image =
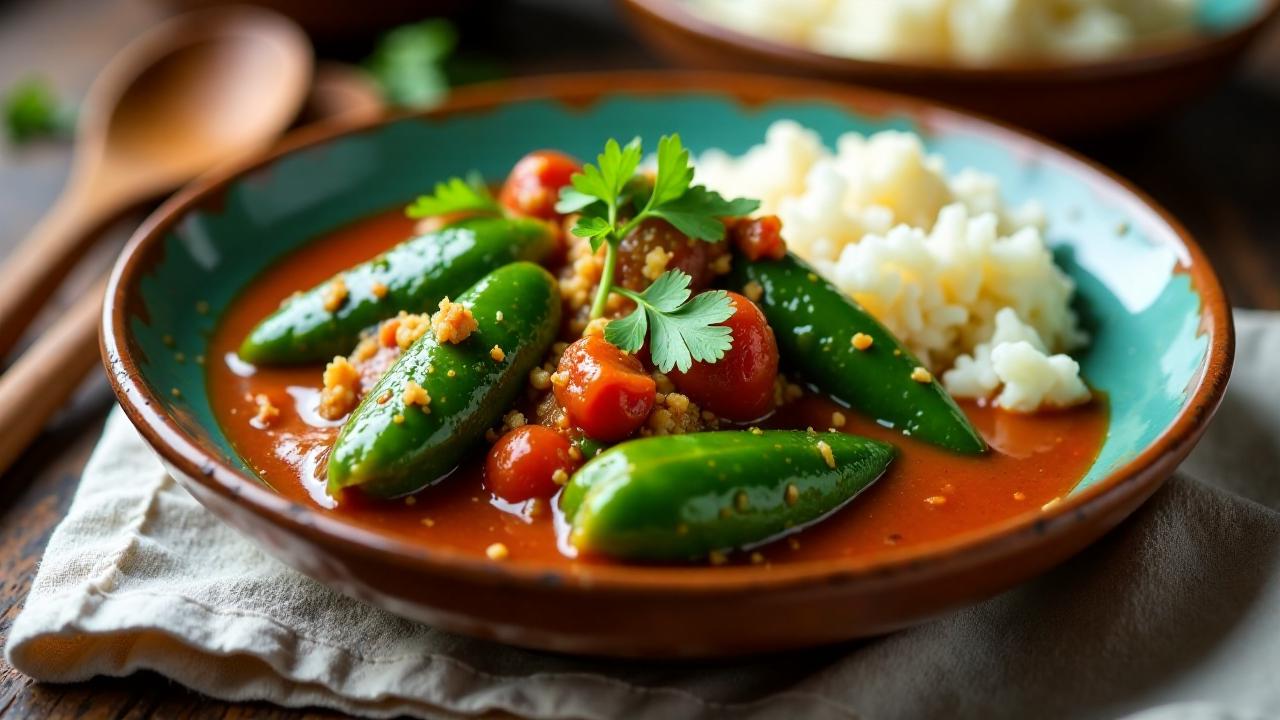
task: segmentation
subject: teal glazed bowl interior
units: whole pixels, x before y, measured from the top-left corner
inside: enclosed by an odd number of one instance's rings
[[[1150,495],[1189,451],[1220,401],[1230,369],[1233,338],[1229,309],[1211,268],[1177,223],[1126,183],[1072,155],[1015,131],[916,101],[842,86],[752,76],[637,73],[556,78],[464,91],[439,112],[303,133],[274,154],[185,190],[159,210],[136,235],[114,273],[104,316],[103,356],[124,409],[176,477],[209,508],[288,563],[350,595],[447,629],[553,650],[636,656],[721,655],[817,644],[888,631],[998,592],[1066,558],[1115,525]],[[678,568],[593,566],[567,576],[519,563],[485,563],[376,536],[277,495],[255,478],[214,421],[200,364],[175,361],[174,347],[191,357],[202,354],[223,310],[264,268],[322,233],[407,201],[436,181],[476,169],[495,181],[530,148],[554,147],[588,158],[608,137],[654,136],[678,130],[688,147],[740,153],[761,141],[770,122],[791,118],[819,132],[829,145],[842,133],[899,129],[919,132],[952,172],[968,166],[999,177],[1009,203],[1036,199],[1044,205],[1057,262],[1078,284],[1078,307],[1093,341],[1079,357],[1087,380],[1110,399],[1110,431],[1087,477],[1057,505],[935,546],[863,560],[826,561],[775,567]],[[823,621],[759,622],[760,613],[822,616]],[[521,592],[520,608],[502,599]],[[587,614],[598,622],[568,622]]]

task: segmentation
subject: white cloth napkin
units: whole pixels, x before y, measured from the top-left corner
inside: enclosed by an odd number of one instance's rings
[[[634,663],[550,655],[464,638],[406,621],[339,595],[276,562],[209,514],[168,477],[120,413],[113,413],[65,520],[54,533],[24,609],[13,625],[6,653],[14,667],[42,681],[64,682],[151,669],[210,696],[236,700],[261,699],[288,706],[323,706],[371,716],[454,716],[507,712],[540,718],[685,717],[1022,717],[1259,718],[1280,716],[1280,381],[1280,315],[1239,311],[1239,352],[1232,386],[1219,416],[1192,458],[1154,498],[1122,527],[1055,571],[989,601],[887,638],[751,660],[722,663]]]

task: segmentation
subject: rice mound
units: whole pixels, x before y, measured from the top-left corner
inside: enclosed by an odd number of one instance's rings
[[[764,142],[736,158],[716,149],[705,152],[697,161],[697,180],[724,194],[761,199],[760,213],[780,215],[787,246],[882,321],[959,398],[992,398],[999,407],[1029,413],[1041,407],[1065,407],[1087,401],[1090,393],[1080,380],[1078,365],[1065,354],[1088,341],[1069,305],[1075,284],[1056,266],[1042,236],[1045,215],[1035,202],[1014,209],[1003,204],[997,179],[969,169],[948,178],[942,158],[928,155],[918,135],[888,130],[866,137],[852,132],[839,137],[833,154],[815,133],[792,121],[778,121],[768,129]]]
[[[1116,55],[1143,43],[1189,36],[1194,31],[1196,0],[909,0],[689,0],[689,8],[714,21],[746,33],[839,56],[878,60],[951,61],[975,66],[1036,58],[1088,59]]]

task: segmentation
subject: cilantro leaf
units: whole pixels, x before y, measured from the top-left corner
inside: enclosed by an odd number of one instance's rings
[[[579,218],[571,231],[574,236],[590,238],[593,251],[598,250],[601,243],[605,241],[613,230],[613,226],[603,217],[584,215]]]
[[[710,242],[717,242],[725,236],[725,227],[720,218],[745,215],[759,207],[758,201],[742,199],[726,200],[717,193],[700,186],[692,186],[678,198],[650,211],[650,213],[667,221],[687,236]]]
[[[497,202],[482,181],[473,177],[470,182],[456,177],[443,182],[436,183],[433,194],[419,197],[405,209],[407,216],[416,219],[459,212],[501,213],[501,209]]]
[[[647,204],[651,207],[659,206],[679,198],[689,189],[694,171],[690,161],[689,152],[683,147],[678,133],[667,136],[662,136],[659,141],[657,155],[657,169],[653,189]]]
[[[366,62],[367,68],[382,88],[389,102],[394,105],[409,107],[426,107],[438,103],[448,93],[449,81],[442,64],[454,51],[458,43],[457,33],[452,23],[443,19],[432,19],[395,28],[380,39],[373,54]]]
[[[614,289],[638,304],[636,310],[624,318],[612,321],[605,327],[605,339],[626,352],[635,352],[643,346],[646,333],[650,338],[650,351],[653,362],[661,372],[668,372],[674,367],[682,372],[688,370],[694,361],[715,363],[732,347],[731,328],[718,324],[732,316],[735,306],[723,290],[703,292],[689,300],[691,276],[673,269],[664,273],[641,294],[622,288]]]
[[[557,213],[568,214],[580,211],[600,200],[596,197],[582,192],[569,185],[561,188],[559,199],[555,206]]]

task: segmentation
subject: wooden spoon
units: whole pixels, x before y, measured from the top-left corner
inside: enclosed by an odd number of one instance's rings
[[[269,145],[295,119],[308,91],[313,61],[309,44],[301,29],[282,16],[261,9],[229,8],[189,13],[161,23],[130,44],[108,64],[90,89],[81,109],[71,173],[61,197],[0,270],[0,357],[6,355],[99,230],[130,208],[168,193],[216,165]]]
[[[273,144],[296,117],[308,93],[313,61],[306,36],[292,22],[272,12],[244,7],[193,12],[159,24],[127,47],[106,68],[89,92],[77,130],[77,146],[71,177],[61,198],[5,265],[0,286],[0,355],[8,351],[98,230],[131,207],[169,192],[207,170]],[[97,283],[72,306],[0,378],[0,473],[5,471],[100,359],[96,348],[105,280]]]

